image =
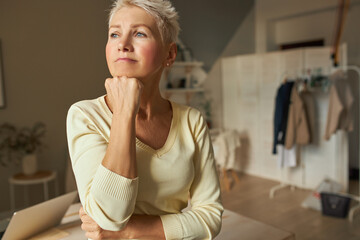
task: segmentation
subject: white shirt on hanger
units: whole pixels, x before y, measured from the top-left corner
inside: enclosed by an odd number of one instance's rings
[[[287,149],[283,146],[285,145],[277,145],[278,159],[278,166],[279,168],[286,167],[296,167],[297,164],[296,159],[296,146],[295,143],[291,149]]]

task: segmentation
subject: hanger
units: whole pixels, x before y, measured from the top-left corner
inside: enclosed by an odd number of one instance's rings
[[[282,82],[284,84],[288,83],[287,82],[287,77],[285,77]]]

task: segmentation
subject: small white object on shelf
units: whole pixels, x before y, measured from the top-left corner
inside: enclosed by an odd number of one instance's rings
[[[205,64],[203,62],[195,61],[188,62],[184,61],[183,62],[179,61],[177,61],[173,63],[172,67],[201,67]]]
[[[163,91],[166,97],[167,98],[169,99],[170,98],[172,94],[178,94],[176,93],[182,94],[186,94],[186,104],[189,105],[190,103],[191,98],[193,94],[197,93],[202,92],[205,90],[201,88],[169,88],[171,89],[166,89]]]
[[[163,78],[165,84],[162,84],[162,91],[166,98],[170,98],[174,94],[186,94],[186,104],[189,105],[192,95],[198,93],[204,92],[202,85],[205,81],[207,74],[202,68],[204,64],[203,62],[195,61],[175,61],[171,67],[165,70]]]
[[[165,79],[167,83],[169,83],[175,88],[179,87],[179,82],[181,79],[185,79],[184,85],[181,87],[189,88],[196,87],[200,87],[201,83],[203,83],[204,82],[207,75],[205,71],[202,69],[203,63],[204,62],[193,61],[191,62],[174,62],[172,66],[165,71]]]

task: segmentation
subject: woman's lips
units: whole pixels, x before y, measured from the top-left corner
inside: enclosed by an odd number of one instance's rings
[[[114,62],[136,62],[136,60],[129,58],[119,58]]]

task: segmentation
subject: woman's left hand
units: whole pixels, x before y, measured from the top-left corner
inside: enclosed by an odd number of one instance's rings
[[[121,237],[126,235],[126,226],[123,230],[116,232],[102,229],[91,217],[87,215],[83,209],[83,207],[81,207],[79,213],[82,224],[81,226],[82,230],[86,232],[85,236],[90,239],[95,240],[109,239],[113,239]]]

